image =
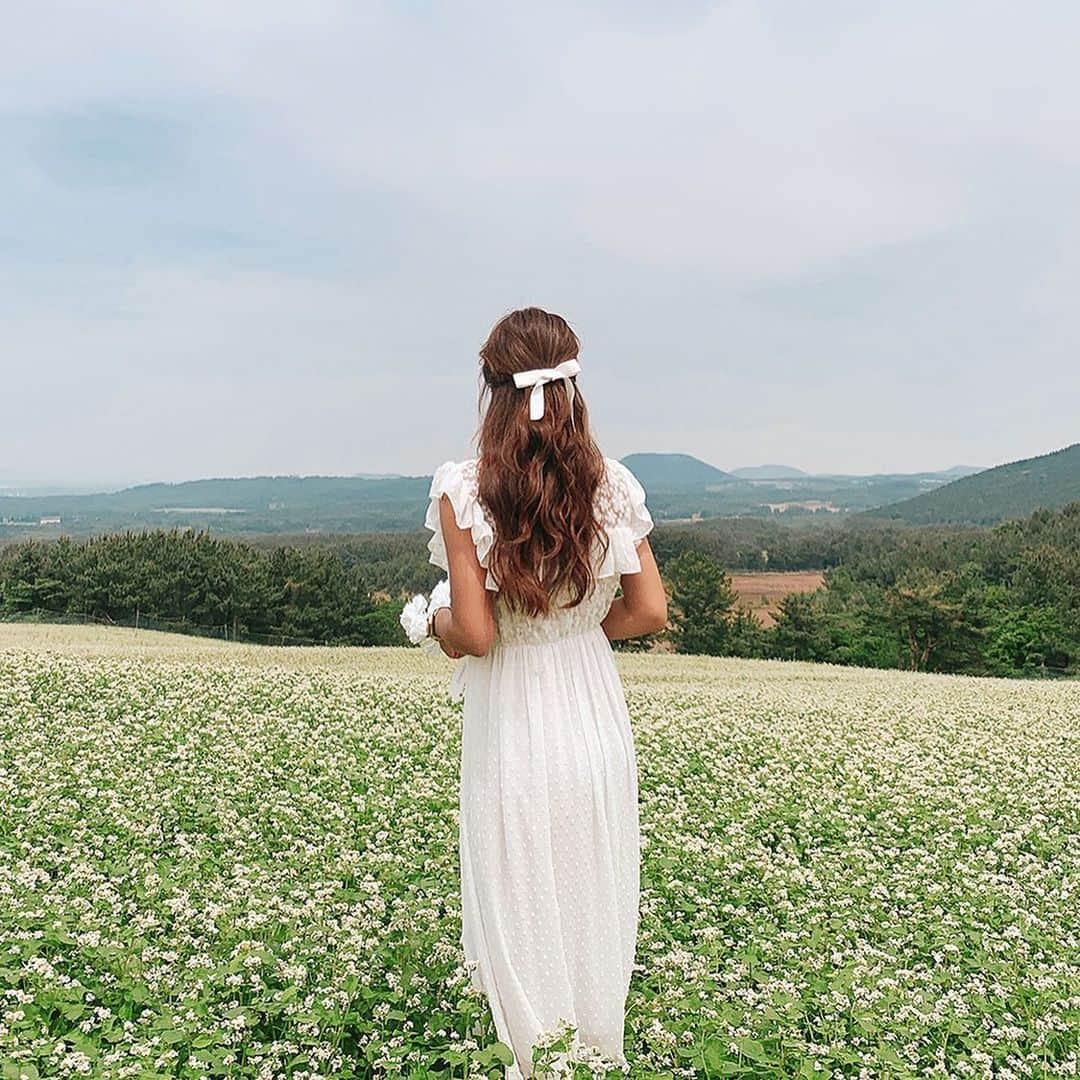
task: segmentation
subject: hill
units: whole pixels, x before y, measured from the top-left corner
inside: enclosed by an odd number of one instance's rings
[[[44,539],[170,527],[206,529],[222,535],[261,536],[396,532],[420,529],[431,477],[359,474],[354,476],[305,476],[289,475],[204,479],[178,483],[150,483],[119,490],[84,493],[72,491],[29,492],[20,496],[0,494],[0,542],[33,537]],[[644,485],[655,520],[673,521],[746,516],[796,522],[839,518],[888,506],[877,514],[891,517],[891,506],[941,487],[957,477],[947,472],[840,476],[808,475],[788,466],[763,466],[741,471],[755,473],[754,477],[732,475],[690,455],[677,453],[634,453],[622,459]]]
[[[287,476],[217,478],[175,483],[146,484],[114,492],[0,498],[0,537],[51,519],[60,519],[56,527],[75,535],[171,525],[212,528],[216,531],[252,534],[306,530],[335,531],[399,530],[418,527],[431,477],[393,477]]]
[[[698,488],[713,484],[731,480],[731,475],[693,456],[679,453],[635,453],[621,459],[647,489],[651,487],[664,488]]]
[[[805,478],[808,474],[801,470],[790,466],[778,464],[767,464],[758,466],[741,467],[731,470],[731,475],[740,479],[751,480],[772,480]]]
[[[1007,519],[1026,517],[1040,507],[1055,508],[1080,499],[1080,442],[1052,453],[1012,462],[961,478],[929,492],[868,512],[868,516],[919,524],[940,523],[992,524]]]

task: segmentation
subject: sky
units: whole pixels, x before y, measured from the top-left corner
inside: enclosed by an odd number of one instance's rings
[[[722,468],[781,462],[816,472],[901,472],[998,463],[1054,450],[1080,439],[1080,65],[1075,63],[1080,7],[1071,2],[813,3],[675,0],[536,4],[207,0],[76,3],[39,2],[6,10],[0,75],[0,484],[104,484],[266,474],[430,473],[441,460],[470,456],[477,422],[477,351],[491,326],[506,310],[534,304],[563,314],[581,337],[579,381],[603,452],[685,451]]]

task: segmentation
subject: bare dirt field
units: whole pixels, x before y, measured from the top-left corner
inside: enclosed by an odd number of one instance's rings
[[[767,627],[773,625],[780,600],[787,594],[813,591],[823,585],[824,577],[820,571],[804,572],[798,571],[782,572],[730,572],[733,590],[737,593],[739,606],[752,612]]]

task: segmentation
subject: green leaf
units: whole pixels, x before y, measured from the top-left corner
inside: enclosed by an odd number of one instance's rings
[[[879,1059],[890,1064],[903,1065],[902,1061],[893,1047],[883,1042],[879,1042],[878,1047],[878,1055]]]
[[[705,1068],[710,1072],[717,1073],[721,1072],[724,1064],[729,1062],[725,1046],[718,1039],[710,1038],[705,1042],[702,1052],[702,1057]]]
[[[763,1045],[759,1042],[749,1037],[736,1037],[734,1041],[743,1055],[753,1061],[762,1061],[768,1059]]]
[[[8,1061],[4,1063],[4,1076],[5,1080],[17,1080],[21,1076],[26,1078],[26,1080],[39,1080],[39,1073],[35,1065],[28,1063],[14,1062]]]
[[[501,1042],[495,1042],[491,1047],[494,1059],[504,1066],[508,1066],[512,1064],[514,1060],[513,1052],[510,1047]]]

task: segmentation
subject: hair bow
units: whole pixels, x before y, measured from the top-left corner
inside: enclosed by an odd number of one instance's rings
[[[543,386],[560,379],[564,381],[571,409],[571,419],[574,423],[573,401],[574,397],[574,385],[571,379],[580,372],[580,365],[576,358],[571,358],[551,368],[531,369],[513,374],[514,384],[520,389],[531,387],[530,400],[530,420],[538,420],[543,417],[545,409]]]

